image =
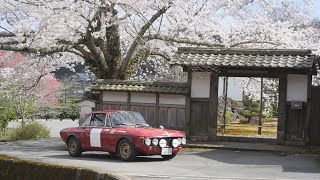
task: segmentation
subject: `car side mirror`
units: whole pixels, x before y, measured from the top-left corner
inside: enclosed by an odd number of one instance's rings
[[[161,124],[159,127],[160,129],[164,129],[164,128]]]

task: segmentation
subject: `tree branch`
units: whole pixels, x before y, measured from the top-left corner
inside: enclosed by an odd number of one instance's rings
[[[172,60],[171,59],[166,53],[158,51],[150,51],[149,55],[159,56],[167,60],[168,61]]]
[[[47,55],[56,53],[61,52],[65,52],[73,48],[76,45],[66,45],[58,47],[38,48],[29,48],[29,47],[25,45],[20,47],[8,45],[0,45],[0,49],[2,50],[13,51],[25,52],[30,53],[41,55]]]
[[[35,81],[31,86],[25,87],[22,89],[25,91],[27,91],[37,86],[40,81],[46,74],[42,74],[43,69],[42,71],[41,69],[41,74],[39,75]]]
[[[163,36],[156,34],[158,35],[153,35],[144,37],[144,38],[146,41],[155,40],[169,41],[170,42],[181,43],[195,45],[201,46],[214,47],[224,47],[224,45],[216,43],[207,42],[203,41],[198,41],[185,38],[176,38],[167,36]]]
[[[130,61],[139,42],[144,35],[145,33],[156,20],[170,8],[170,6],[168,7],[165,6],[163,7],[157,11],[157,13],[153,15],[150,19],[141,29],[133,42],[130,47],[127,54],[124,59],[122,65],[121,63],[120,72],[125,73],[128,66],[130,63]]]
[[[270,41],[260,41],[250,40],[252,41],[247,41],[236,43],[230,46],[230,47],[234,47],[246,44],[269,44],[277,46],[281,45],[281,43],[278,43]]]
[[[2,31],[1,33],[0,31],[0,38],[13,37],[15,36],[15,34],[7,32]]]

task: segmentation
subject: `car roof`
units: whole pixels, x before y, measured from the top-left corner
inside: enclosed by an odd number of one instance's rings
[[[109,114],[117,112],[121,112],[124,110],[104,110],[100,111],[94,111],[91,113],[104,113]]]

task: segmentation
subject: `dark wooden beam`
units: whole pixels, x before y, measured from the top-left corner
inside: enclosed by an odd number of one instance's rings
[[[210,79],[210,88],[209,105],[209,109],[208,128],[208,140],[210,141],[215,140],[217,133],[217,118],[218,100],[218,92],[219,76],[217,76],[213,74],[211,74]]]
[[[159,115],[160,112],[159,103],[160,105],[159,101],[160,97],[159,93],[156,93],[156,106],[155,104],[156,111],[155,109],[156,113],[155,119],[156,123],[156,126],[159,127],[160,125],[160,121],[159,123],[160,119],[160,113]]]
[[[130,111],[131,109],[131,92],[128,92],[127,95],[127,110]]]
[[[286,115],[286,110],[287,92],[287,74],[283,73],[281,73],[279,79],[279,96],[278,115],[278,119],[277,138],[277,143],[280,144],[285,144],[285,138],[286,132],[285,134],[286,124],[286,120],[287,122]]]
[[[187,136],[190,136],[191,128],[192,128],[191,125],[191,102],[192,104],[191,97],[191,89],[192,77],[192,73],[190,70],[188,73],[188,78],[187,82],[189,87],[188,92],[187,96],[186,94],[185,114],[186,112],[185,118],[186,116],[186,127],[185,132]]]
[[[308,77],[307,92],[307,111],[305,121],[304,135],[304,140],[305,144],[310,144],[311,128],[311,94],[312,80],[312,76],[310,73]]]

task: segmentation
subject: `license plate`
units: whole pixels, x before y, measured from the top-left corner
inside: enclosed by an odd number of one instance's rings
[[[172,155],[172,148],[162,148],[161,153],[161,155]]]

